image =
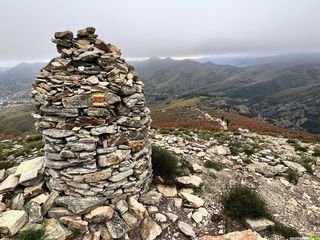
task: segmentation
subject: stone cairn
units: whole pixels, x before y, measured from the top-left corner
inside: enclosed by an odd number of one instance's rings
[[[94,28],[90,27],[79,31],[76,38],[70,31],[55,33],[55,37],[52,41],[57,44],[57,48],[61,56],[54,59],[45,67],[37,77],[32,92],[32,96],[37,120],[36,127],[43,130],[45,144],[46,164],[50,178],[48,185],[50,190],[54,190],[69,196],[103,198],[112,199],[142,192],[150,182],[152,178],[151,163],[151,147],[146,137],[151,120],[148,109],[145,104],[145,99],[143,91],[143,83],[139,81],[133,67],[127,64],[121,57],[120,50],[114,46],[98,39]]]
[[[150,112],[145,103],[143,84],[138,78],[133,68],[123,60],[119,49],[98,39],[94,28],[89,27],[78,31],[76,38],[71,31],[56,32],[52,41],[57,44],[57,49],[61,56],[53,59],[40,73],[36,78],[32,90],[32,101],[35,112],[33,116],[37,119],[36,126],[43,134],[45,156],[22,162],[19,166],[6,170],[0,170],[0,239],[4,236],[13,236],[19,232],[31,228],[45,227],[45,239],[73,239],[72,231],[79,231],[85,239],[110,239],[119,239],[140,224],[146,211],[144,207],[138,200],[141,194],[148,190],[152,181],[151,144],[147,137],[151,121]]]

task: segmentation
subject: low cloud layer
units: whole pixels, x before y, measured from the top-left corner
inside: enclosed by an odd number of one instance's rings
[[[112,0],[24,0],[1,0],[0,5],[0,33],[0,62],[21,61],[32,60],[36,61],[50,59],[56,55],[55,45],[49,41],[55,31],[71,30],[75,32],[79,28],[90,26],[96,27],[100,38],[118,45],[126,57],[219,55],[224,54],[234,55],[241,54],[274,54],[296,52],[311,52],[320,50],[320,16],[319,12],[320,6],[319,0],[188,0],[163,0],[159,1],[141,0],[124,0],[120,1]]]

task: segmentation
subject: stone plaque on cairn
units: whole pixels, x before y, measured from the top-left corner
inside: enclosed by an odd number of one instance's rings
[[[151,120],[149,115],[150,111],[146,106],[142,82],[138,79],[133,67],[126,63],[121,56],[120,50],[114,46],[98,39],[94,28],[90,27],[78,31],[76,38],[71,31],[56,32],[52,41],[57,44],[57,50],[61,55],[51,60],[49,64],[43,68],[33,84],[32,97],[35,112],[34,116],[37,120],[36,127],[42,131],[45,144],[45,159],[46,173],[48,177],[47,185],[51,191],[56,190],[60,196],[83,198],[92,201],[122,199],[137,193],[143,192],[152,180],[151,161],[151,145],[147,139],[147,135]]]

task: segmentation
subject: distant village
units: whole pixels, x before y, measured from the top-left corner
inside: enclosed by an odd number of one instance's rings
[[[11,107],[13,107],[25,104],[30,103],[30,100],[28,98],[20,97],[20,98],[13,95],[14,96],[0,97],[0,110]]]

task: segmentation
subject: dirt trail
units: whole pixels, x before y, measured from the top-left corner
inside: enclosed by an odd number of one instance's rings
[[[220,125],[224,130],[228,130],[227,124],[225,120],[224,122],[223,120],[219,118],[215,118],[213,117],[207,112],[203,110],[196,107],[195,110],[199,111],[202,115],[203,113],[203,115],[206,120],[218,122]]]

